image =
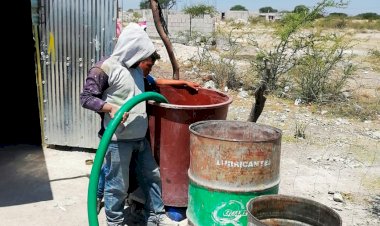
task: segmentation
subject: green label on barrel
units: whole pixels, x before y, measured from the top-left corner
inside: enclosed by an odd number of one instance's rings
[[[187,218],[193,225],[198,226],[247,226],[247,214],[246,205],[249,201],[251,199],[260,195],[271,194],[278,194],[278,185],[262,191],[240,193],[224,191],[218,191],[207,189],[190,182],[189,189],[189,201],[187,211]]]
[[[245,218],[247,215],[246,209],[242,201],[240,200],[230,200],[227,202],[222,202],[218,204],[215,208],[212,213],[212,218],[215,223],[219,223],[219,225],[222,225],[231,224],[235,225],[235,222],[240,222],[242,217]]]

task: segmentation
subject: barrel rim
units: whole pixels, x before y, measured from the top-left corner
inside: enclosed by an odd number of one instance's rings
[[[250,218],[252,218],[255,223],[259,222],[263,222],[262,221],[252,214],[251,210],[253,206],[254,202],[266,201],[270,201],[273,202],[273,198],[274,199],[280,202],[285,201],[296,200],[296,202],[302,202],[314,207],[315,208],[324,209],[331,213],[340,223],[341,226],[342,222],[342,219],[340,215],[333,209],[322,203],[320,203],[311,199],[306,198],[297,196],[293,196],[281,194],[265,194],[267,195],[262,195],[251,199],[246,203],[246,207],[247,213]]]
[[[267,183],[265,187],[262,187],[256,186],[236,188],[228,186],[225,186],[218,184],[211,185],[206,183],[206,181],[205,181],[200,178],[198,178],[192,174],[190,169],[188,170],[189,184],[193,184],[199,187],[201,187],[210,190],[221,192],[245,193],[261,193],[266,191],[271,190],[276,187],[279,187],[281,181],[279,177],[275,180],[270,183]]]
[[[197,109],[210,109],[227,106],[232,103],[233,99],[232,97],[228,95],[217,90],[212,89],[198,88],[200,89],[215,92],[222,96],[227,97],[227,100],[217,104],[197,105],[182,105],[166,103],[159,103],[153,100],[149,100],[148,103],[148,104],[165,108],[174,109],[183,109],[187,110],[192,109],[190,110]]]
[[[282,131],[279,129],[272,126],[267,125],[254,122],[245,121],[227,120],[203,120],[201,121],[195,122],[189,125],[189,128],[190,134],[194,134],[201,137],[217,140],[229,141],[236,142],[247,142],[251,143],[266,142],[271,142],[280,139],[282,136]],[[233,123],[242,123],[255,124],[259,126],[262,126],[273,130],[277,133],[276,134],[273,139],[264,139],[260,140],[260,139],[252,141],[253,140],[239,139],[234,139],[214,137],[212,136],[202,134],[194,130],[193,128],[202,124],[207,123],[211,123],[209,122]]]

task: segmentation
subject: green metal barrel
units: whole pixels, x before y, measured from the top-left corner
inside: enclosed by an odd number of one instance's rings
[[[189,126],[190,134],[190,165],[188,173],[189,177],[189,184],[187,216],[190,225],[203,226],[236,225],[247,226],[247,215],[246,204],[253,198],[263,195],[278,193],[279,185],[279,179],[281,139],[281,131],[276,128],[251,122],[218,120],[195,122]]]

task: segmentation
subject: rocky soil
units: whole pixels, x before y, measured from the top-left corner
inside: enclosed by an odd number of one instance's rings
[[[282,130],[283,134],[282,138],[280,178],[280,193],[295,196],[305,197],[322,203],[334,209],[342,217],[343,225],[380,225],[380,120],[362,122],[341,118],[327,117],[321,114],[312,114],[307,106],[297,106],[293,104],[285,103],[281,100],[269,98],[263,112],[258,121],[259,123],[273,126]],[[234,101],[229,109],[228,120],[246,120],[249,114],[249,108],[252,97],[243,98],[233,94]],[[305,138],[294,138],[296,124],[306,125]]]
[[[315,110],[309,105],[302,104],[298,105],[292,101],[282,99],[272,96],[268,96],[265,108],[257,123],[273,126],[282,130],[281,162],[280,175],[280,193],[295,196],[303,197],[317,201],[334,209],[341,217],[344,225],[380,225],[380,115],[375,116],[373,120],[361,121],[329,114],[328,110],[320,109]],[[356,57],[358,69],[349,89],[360,89],[371,98],[379,98],[380,82],[380,73],[374,69],[373,65],[367,64],[362,60],[370,49],[379,48],[380,44],[380,32],[367,32],[354,34],[359,43],[354,50]],[[228,120],[235,120],[246,121],[250,112],[251,107],[254,102],[254,97],[247,92],[242,91],[220,90],[233,97],[233,103],[229,106]],[[185,66],[181,74],[181,79],[186,79],[205,84],[196,68],[190,66],[189,59],[196,54],[197,48],[173,43],[177,59]],[[163,58],[157,65],[153,72],[158,77],[170,77],[172,72],[169,59],[161,42],[156,40],[156,45]],[[295,138],[296,127],[303,126],[305,138]]]

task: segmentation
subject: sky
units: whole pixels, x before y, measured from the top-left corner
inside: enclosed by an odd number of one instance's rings
[[[215,6],[218,11],[228,11],[232,6],[237,5],[242,5],[250,11],[258,11],[260,8],[269,6],[280,11],[286,10],[291,11],[298,5],[304,5],[308,7],[314,7],[319,0],[177,0],[177,4],[176,9],[181,10],[184,6],[188,6],[195,5],[201,3]],[[326,13],[337,12],[345,13],[352,16],[362,13],[372,12],[380,15],[380,0],[350,0],[348,6],[345,8],[337,9],[339,8],[329,8]],[[125,9],[138,9],[141,0],[118,0],[121,7]]]

